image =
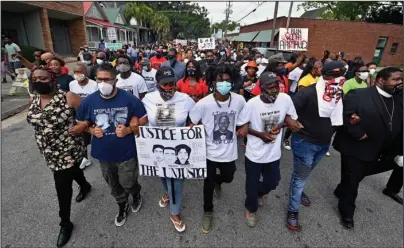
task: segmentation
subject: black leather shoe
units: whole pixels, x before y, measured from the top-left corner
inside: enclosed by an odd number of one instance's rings
[[[391,192],[387,190],[387,189],[386,187],[383,191],[383,195],[384,193],[385,195],[390,197],[391,198],[395,201],[402,205],[403,205],[403,198],[401,198],[398,194],[394,193]]]
[[[341,217],[341,223],[344,227],[348,229],[352,229],[354,226],[354,222],[352,218],[345,217]]]
[[[69,223],[61,225],[61,227],[57,242],[57,247],[62,247],[67,244],[71,236],[73,228],[73,223]]]
[[[88,182],[85,186],[81,187],[80,188],[79,194],[78,194],[76,198],[76,202],[80,202],[85,199],[87,195],[90,191],[91,190],[91,186]]]

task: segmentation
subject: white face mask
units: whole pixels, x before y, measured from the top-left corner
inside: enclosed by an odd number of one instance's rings
[[[346,65],[344,66],[346,71],[348,71],[349,67],[350,66]]]
[[[257,58],[256,61],[257,64],[261,64],[262,60],[262,58]]]
[[[93,62],[90,60],[85,60],[85,62],[84,60],[85,64],[89,65]]]
[[[75,80],[78,80],[76,81],[81,82],[86,79],[86,76],[83,74],[74,74],[73,76]]]
[[[376,69],[370,69],[369,71],[371,76],[372,75],[376,72]]]
[[[99,91],[100,89],[100,93],[104,96],[108,96],[112,94],[113,90],[113,85],[103,82],[99,83],[98,82],[98,86],[97,84]]]
[[[362,80],[366,80],[369,76],[369,73],[367,72],[360,72],[359,74],[359,78]]]
[[[103,64],[104,61],[100,59],[96,59],[97,64],[99,65]]]

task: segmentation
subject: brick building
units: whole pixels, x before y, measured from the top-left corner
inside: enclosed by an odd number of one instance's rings
[[[77,55],[81,46],[87,44],[86,35],[85,23],[83,15],[84,12],[82,2],[70,2],[65,1],[51,2],[11,2],[3,1],[1,4],[2,34],[10,36],[18,45],[32,46],[53,51],[61,55]]]
[[[344,52],[349,60],[360,54],[365,62],[373,61],[383,66],[392,65],[403,65],[403,25],[383,24],[371,23],[356,21],[346,21],[300,18],[291,18],[289,28],[308,28],[309,33],[308,38],[308,55],[317,57],[318,58],[322,57],[324,48],[335,53]],[[247,37],[245,42],[249,42],[255,45],[261,46],[263,44],[257,44],[253,41],[261,35],[259,33],[266,32],[270,34],[269,30],[272,30],[273,20],[269,20],[241,27],[239,36]],[[286,27],[287,17],[280,17],[276,19],[276,29]],[[277,48],[278,32],[276,32],[274,44]],[[266,43],[270,42],[271,36],[266,34]],[[258,41],[263,43],[263,40]]]

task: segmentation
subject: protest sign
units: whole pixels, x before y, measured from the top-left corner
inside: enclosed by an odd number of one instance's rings
[[[182,46],[186,46],[187,44],[187,40],[176,39],[174,40],[174,44],[178,45],[176,44],[181,44]]]
[[[108,38],[110,41],[117,40],[117,38],[116,29],[111,27],[110,27],[108,28],[107,29],[107,34]]]
[[[279,35],[278,50],[289,51],[307,51],[308,43],[308,28],[290,28],[288,29],[284,28],[280,28],[279,31]]]
[[[111,51],[116,51],[120,49],[122,49],[122,43],[105,43],[106,48],[107,48]]]
[[[140,134],[136,139],[136,143],[139,167],[139,174],[142,176],[155,176],[167,178],[186,179],[205,179],[207,174],[206,163],[206,154],[205,133],[203,125],[196,125],[191,129],[188,127],[177,127],[173,128],[165,127],[156,127],[142,126],[139,128]]]
[[[201,50],[210,50],[215,49],[215,39],[210,37],[211,38],[198,38],[198,49]]]

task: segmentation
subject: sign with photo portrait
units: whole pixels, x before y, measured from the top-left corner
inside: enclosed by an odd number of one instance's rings
[[[198,38],[198,49],[201,50],[211,50],[215,49],[215,39],[211,37],[207,38]]]
[[[142,126],[139,128],[140,135],[136,139],[137,152],[139,165],[139,174],[142,176],[155,176],[167,178],[186,179],[205,179],[207,174],[206,163],[206,154],[205,131],[203,125],[195,125],[192,129],[188,127],[177,127],[173,128],[167,127],[156,127]],[[168,117],[170,114],[166,113]]]

